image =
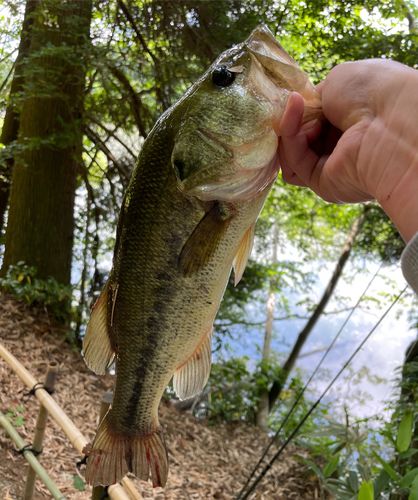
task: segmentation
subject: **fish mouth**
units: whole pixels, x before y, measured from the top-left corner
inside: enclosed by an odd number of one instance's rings
[[[236,173],[217,181],[197,186],[187,190],[188,195],[194,196],[203,201],[211,201],[215,200],[227,202],[247,202],[251,200],[271,185],[276,178],[280,169],[277,150],[274,155],[267,164],[259,168],[244,168],[238,166]]]
[[[271,102],[278,102],[278,93],[287,90],[286,95],[286,99],[291,92],[295,91],[301,94],[305,102],[305,110],[303,119],[303,123],[316,118],[324,122],[324,117],[322,109],[321,95],[315,87],[310,81],[307,73],[301,69],[275,38],[270,30],[266,26],[262,25],[253,30],[251,34],[244,44],[250,54],[255,67],[265,75],[269,81],[269,85],[264,83],[264,93]],[[282,93],[279,100],[283,99]]]

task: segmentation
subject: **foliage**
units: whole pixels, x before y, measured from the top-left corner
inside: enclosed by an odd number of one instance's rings
[[[305,434],[313,453],[323,455],[327,460],[322,470],[311,461],[305,461],[312,471],[321,481],[324,488],[335,495],[336,500],[358,500],[370,498],[390,498],[415,500],[418,489],[418,472],[416,431],[415,427],[418,420],[418,407],[415,402],[417,369],[417,362],[408,362],[403,369],[403,376],[398,385],[402,392],[400,398],[396,392],[384,410],[392,412],[391,420],[387,421],[378,415],[361,421],[357,420],[352,425],[347,412],[345,425],[328,416],[328,426]]]
[[[275,379],[280,373],[280,359],[274,356],[268,360],[264,360],[253,366],[248,357],[242,357],[230,357],[226,359],[220,359],[212,365],[211,373],[206,387],[203,394],[196,399],[197,403],[193,408],[193,413],[199,418],[205,418],[214,423],[227,423],[244,422],[250,424],[255,422],[255,413],[261,389],[268,390]],[[269,415],[269,424],[272,430],[277,429],[281,424],[301,392],[304,382],[297,376],[290,378],[281,395],[281,404]],[[297,425],[312,403],[312,395],[309,393],[301,398],[297,407],[288,420],[282,435],[287,437]],[[306,423],[305,428],[309,430],[314,429],[323,418],[328,409],[326,405],[321,404]]]
[[[85,489],[85,483],[82,477],[76,474],[76,475],[73,476],[73,485],[76,489],[80,491],[84,491]]]
[[[22,426],[24,425],[24,421],[23,416],[18,414],[26,410],[26,408],[22,406],[18,406],[17,408],[10,408],[8,413],[5,415],[14,426],[19,427],[17,426]]]
[[[333,65],[343,61],[368,57],[389,57],[412,65],[416,64],[416,34],[408,33],[401,23],[405,17],[405,7],[397,0],[360,0],[312,0],[306,1],[292,0],[273,2],[266,0],[199,2],[192,0],[181,2],[94,0],[88,50],[68,53],[68,47],[50,44],[31,56],[31,61],[43,55],[58,57],[64,64],[69,57],[71,64],[87,64],[87,76],[85,90],[85,133],[83,147],[83,158],[78,183],[74,255],[75,279],[78,296],[87,296],[83,309],[84,318],[103,283],[103,275],[108,274],[119,207],[142,143],[160,114],[179,98],[185,90],[223,50],[245,39],[253,28],[260,23],[267,24],[284,46],[316,82],[321,80]],[[282,248],[292,246],[302,252],[304,261],[316,259],[334,259],[351,225],[362,208],[335,206],[322,201],[310,191],[288,186],[280,180],[273,189],[257,227],[256,248],[258,252],[257,268],[248,268],[237,294],[229,287],[222,307],[219,324],[228,314],[230,322],[243,320],[244,310],[239,294],[247,302],[268,284],[269,278],[267,266],[262,267],[260,260],[267,250],[272,224],[278,219],[280,232],[279,243]],[[0,116],[7,105],[11,79],[6,78],[11,69],[19,36],[24,2],[5,2],[6,15],[0,16],[0,75],[6,80],[0,92]],[[385,243],[394,230],[388,226],[380,230],[379,214],[375,211],[375,220],[368,226],[357,247],[359,252],[386,255]],[[29,63],[25,91],[14,98],[17,105],[27,96],[35,92],[54,93],[60,90],[36,86],[43,78],[32,78],[38,69],[36,65]],[[71,130],[64,127],[62,136],[53,140],[70,141]],[[43,11],[43,22],[53,25],[56,21]],[[91,203],[90,218],[86,214],[85,201],[88,195]],[[417,10],[414,2],[408,2],[409,9],[416,16]],[[218,332],[229,333],[229,327],[219,325]],[[81,267],[86,270],[86,279],[80,281]],[[33,147],[37,144],[22,144],[18,147]],[[369,228],[378,228],[372,235]]]
[[[54,313],[57,319],[62,322],[66,322],[71,314],[71,304],[72,290],[70,286],[64,286],[58,283],[53,277],[43,280],[36,278],[36,268],[27,266],[24,262],[20,262],[13,266],[10,266],[5,277],[0,279],[0,286],[3,291],[15,295],[17,299],[25,302],[29,305],[35,305],[44,306]]]

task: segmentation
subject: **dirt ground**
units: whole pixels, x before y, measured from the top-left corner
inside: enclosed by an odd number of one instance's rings
[[[186,413],[179,413],[168,401],[160,404],[160,421],[164,431],[169,455],[170,471],[166,488],[154,488],[148,483],[131,478],[144,499],[169,500],[197,500],[210,499],[233,500],[261,455],[268,441],[268,436],[257,429],[247,425],[223,426],[212,426]],[[47,363],[53,360],[59,364],[59,371],[54,398],[84,435],[92,442],[97,427],[101,395],[113,388],[113,377],[109,375],[100,377],[88,370],[79,352],[73,350],[63,337],[63,332],[44,310],[29,309],[25,304],[16,302],[8,296],[0,295],[0,341],[32,374],[39,381],[43,381]],[[307,452],[291,446],[267,474],[251,498],[255,500],[271,500],[314,499],[319,498],[319,487],[317,481],[311,477],[307,467],[295,459],[302,456],[307,457]],[[91,486],[85,486],[85,491],[79,491],[73,486],[74,476],[84,476],[84,470],[77,470],[76,463],[80,458],[64,433],[55,422],[49,418],[44,440],[44,450],[39,460],[66,498],[73,500],[86,500],[91,497]],[[39,406],[35,396],[26,396],[27,388],[0,357],[0,410],[4,413],[23,405],[25,410],[17,414],[22,416],[24,424],[16,428],[26,443],[31,443]],[[10,500],[22,497],[28,466],[24,458],[13,451],[15,446],[0,426],[0,499]],[[34,499],[40,500],[51,496],[41,482],[37,479]]]

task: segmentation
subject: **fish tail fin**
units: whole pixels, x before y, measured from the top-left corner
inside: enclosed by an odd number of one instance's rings
[[[111,485],[121,480],[128,472],[132,472],[137,478],[147,481],[150,476],[154,486],[164,486],[166,482],[168,473],[168,457],[163,434],[159,423],[153,432],[145,435],[141,434],[136,436],[128,437],[113,432],[109,427],[108,413],[101,423],[98,432],[91,448],[86,447],[83,451],[88,457],[86,471],[86,483],[93,485]]]

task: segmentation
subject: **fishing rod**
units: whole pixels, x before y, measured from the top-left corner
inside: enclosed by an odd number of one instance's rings
[[[327,356],[335,344],[346,325],[364,297],[383,266],[385,262],[382,262],[355,305],[352,309],[330,345],[327,349],[314,371],[305,385],[295,401],[283,420],[279,428],[271,439],[263,454],[252,471],[246,482],[238,494],[235,500],[241,500],[241,496],[254,476],[262,462],[268,453],[271,447],[276,440],[304,394],[316,374]]]
[[[273,457],[264,467],[262,471],[250,487],[246,493],[242,497],[242,489],[236,500],[246,500],[256,487],[261,480],[271,468],[273,464],[282,453],[285,448],[291,441],[303,425],[307,419],[317,407],[329,390],[345,369],[351,362],[384,319],[401,297],[408,287],[408,285],[403,289],[384,313],[373,328],[367,335],[330,383],[315,403],[311,407],[299,423],[285,442],[279,449]]]
[[[254,468],[246,482],[236,498],[236,500],[240,500],[243,493],[251,480],[273,444],[276,440],[282,430],[298,404],[306,390],[326,358],[330,351],[334,346],[339,337],[346,325],[364,297],[368,290],[380,271],[384,264],[383,262],[382,262],[365,289],[338,332],[331,344],[327,349],[314,371],[305,385],[289,411],[282,422],[279,428],[274,435],[263,454]]]

